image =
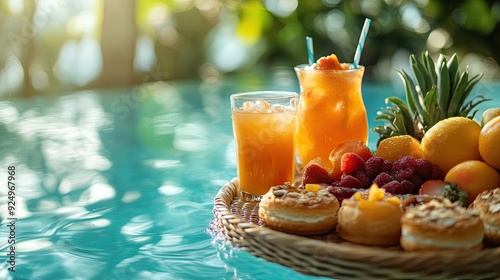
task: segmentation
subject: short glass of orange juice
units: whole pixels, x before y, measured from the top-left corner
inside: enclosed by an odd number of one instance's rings
[[[352,64],[345,64],[345,70],[329,70],[319,69],[311,65],[299,65],[294,68],[297,75],[300,87],[300,98],[297,118],[298,122],[298,129],[296,137],[298,163],[303,166],[314,159],[320,158],[324,166],[328,169],[332,168],[329,156],[332,150],[338,145],[349,140],[360,140],[367,143],[368,137],[368,123],[365,106],[363,101],[361,87],[365,68],[361,66],[355,69]]]
[[[238,93],[230,96],[232,115],[233,132],[235,140],[237,167],[238,183],[242,199],[256,201],[273,186],[294,181],[295,169],[295,135],[297,127],[296,117],[298,101],[298,94],[293,92],[277,91],[256,91],[258,92]]]

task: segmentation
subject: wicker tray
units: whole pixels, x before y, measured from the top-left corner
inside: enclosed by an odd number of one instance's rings
[[[342,279],[372,279],[376,278],[395,279],[500,279],[500,247],[486,247],[476,253],[443,251],[437,252],[404,252],[399,246],[387,248],[364,246],[343,241],[334,233],[319,236],[305,237],[279,232],[266,227],[260,220],[258,216],[258,203],[252,202],[244,202],[239,199],[237,180],[233,179],[220,189],[214,200],[214,209],[215,223],[230,244],[247,251],[257,257],[289,267],[304,274]]]

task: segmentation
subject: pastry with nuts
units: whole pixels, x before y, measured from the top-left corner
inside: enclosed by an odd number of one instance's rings
[[[317,235],[327,233],[335,229],[337,222],[337,214],[339,207],[339,203],[336,197],[317,184],[308,184],[303,188],[299,188],[288,183],[286,184],[272,187],[261,199],[259,207],[259,216],[266,225],[271,228],[280,231],[300,235]]]
[[[427,195],[412,195],[408,197],[407,197],[402,200],[402,206],[404,211],[405,211],[410,208],[427,203],[433,200],[435,200],[439,202],[441,202],[447,198],[437,196]]]
[[[500,245],[500,188],[496,188],[496,189],[485,191],[479,194],[475,199],[471,206],[479,215],[483,223],[485,230],[485,241],[494,244]]]
[[[484,230],[483,224],[478,214],[473,210],[464,208],[456,203],[451,203],[448,199],[441,202],[434,200],[429,202],[406,210],[401,219],[402,230],[402,234],[400,242],[405,251],[434,250],[480,250],[483,244]]]
[[[339,211],[339,223],[337,228],[340,238],[357,244],[379,246],[389,246],[398,244],[401,233],[400,219],[403,212],[401,205],[401,200],[397,197],[385,192],[385,189],[379,188],[377,184],[372,184],[368,192],[356,192],[351,198],[342,200],[342,205]]]

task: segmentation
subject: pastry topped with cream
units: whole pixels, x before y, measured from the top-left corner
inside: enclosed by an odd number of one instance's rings
[[[314,235],[326,233],[332,231],[337,226],[337,214],[339,207],[339,203],[336,197],[324,188],[317,184],[308,184],[303,188],[299,188],[288,183],[286,184],[272,187],[263,197],[260,202],[259,209],[259,216],[267,226],[273,229],[289,233],[300,235]]]
[[[495,244],[500,244],[500,188],[496,188],[491,190],[485,191],[479,194],[475,199],[471,206],[479,215],[483,223],[485,230],[485,241]]]
[[[380,189],[375,183],[370,188],[368,192],[363,193],[357,192],[349,199],[344,199],[341,207],[339,211],[339,224],[337,228],[340,237],[345,240],[355,243],[366,245],[389,246],[398,244],[401,233],[400,219],[403,212],[399,198],[386,193],[384,189]]]
[[[402,228],[401,245],[403,249],[408,251],[423,250],[441,250],[445,249],[460,250],[481,249],[484,235],[484,229],[483,224],[477,213],[473,211],[446,200],[441,201],[433,200],[429,202],[406,210],[401,219]]]

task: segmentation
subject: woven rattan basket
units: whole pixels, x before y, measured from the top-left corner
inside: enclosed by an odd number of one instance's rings
[[[236,246],[260,258],[286,266],[304,274],[329,277],[340,279],[490,279],[500,279],[500,247],[486,247],[478,252],[453,252],[449,251],[431,252],[405,252],[399,247],[383,248],[357,245],[340,240],[335,233],[319,236],[305,237],[279,232],[266,227],[258,218],[258,203],[252,202],[242,202],[239,198],[237,179],[233,179],[221,188],[215,198],[214,212],[216,224],[231,245]]]

